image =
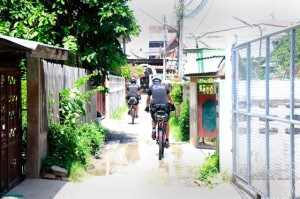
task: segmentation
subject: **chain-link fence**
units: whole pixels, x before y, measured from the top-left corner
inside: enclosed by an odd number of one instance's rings
[[[300,199],[300,26],[295,26],[279,32],[261,37],[255,40],[233,47],[233,129],[234,175],[236,182],[241,183],[259,195],[264,198],[279,199]]]

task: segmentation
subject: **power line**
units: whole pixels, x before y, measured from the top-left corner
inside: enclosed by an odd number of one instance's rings
[[[203,25],[207,28],[213,30],[215,29],[210,26],[205,24],[201,24]],[[191,18],[191,19],[201,23],[201,21],[199,19],[195,18]],[[197,24],[198,24],[198,23],[197,22]]]
[[[142,9],[138,9],[145,14],[150,17],[154,20],[163,25],[165,25],[174,30],[177,32],[178,32],[178,30],[171,26],[158,20],[143,10]]]
[[[209,7],[202,20],[199,24],[195,29],[194,32],[201,26],[207,16],[208,13],[214,1],[215,0],[212,0],[212,1]]]
[[[185,7],[189,6],[193,1],[193,0],[190,1],[190,2],[185,5]]]
[[[249,26],[245,26],[247,25],[243,26],[231,28],[219,30],[208,32],[207,32],[197,38],[202,38],[207,35],[209,34],[222,32],[238,29],[245,28],[249,28]]]
[[[196,9],[188,14],[184,15],[186,16],[184,17],[191,18],[195,16],[198,15],[199,12],[204,8],[208,1],[209,0],[202,0],[200,4],[196,7]]]
[[[210,16],[210,17],[206,19],[206,23],[212,23],[219,24],[225,26],[229,28],[231,28],[233,27],[224,23],[220,23],[220,20],[218,20]],[[196,18],[191,18],[199,22],[200,22],[204,19],[200,20],[195,17]],[[207,25],[204,23],[201,24],[204,25],[210,28],[210,29],[214,29],[212,28],[211,28]],[[218,19],[220,18],[219,16]]]

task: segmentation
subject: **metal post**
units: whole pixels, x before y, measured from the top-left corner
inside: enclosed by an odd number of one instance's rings
[[[290,53],[291,51],[290,60],[290,106],[290,120],[293,120],[294,118],[294,86],[295,66],[295,29],[292,29],[291,32],[291,40]],[[290,126],[290,145],[291,155],[290,159],[291,177],[291,199],[294,199],[295,197],[295,153],[294,148],[295,150],[294,131],[294,124],[291,123]]]
[[[249,114],[251,111],[251,91],[250,93],[251,85],[250,87],[251,81],[251,44],[247,44],[247,63],[246,84],[247,85],[246,88],[247,106],[247,163],[248,179],[248,184],[251,185],[251,116],[249,116]]]
[[[269,119],[266,119],[265,122],[265,126],[266,132],[265,130],[266,148],[266,182],[267,198],[270,198],[270,153],[269,146],[270,148],[269,139]],[[268,36],[266,39],[266,61],[265,76],[266,96],[265,107],[266,115],[269,116],[269,81],[270,55],[270,39]]]
[[[232,65],[232,97],[233,101],[232,106],[232,110],[236,110],[236,79],[237,73],[236,75],[237,57],[236,53],[237,54],[236,50],[233,49],[232,52],[232,60],[233,58]],[[233,132],[232,139],[232,144],[233,162],[233,182],[234,180],[234,176],[236,173],[236,154],[237,156],[236,149],[236,113],[232,112],[232,134]]]

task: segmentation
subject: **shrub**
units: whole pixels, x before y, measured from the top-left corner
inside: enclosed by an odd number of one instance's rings
[[[104,139],[104,136],[105,132],[103,128],[92,123],[90,124],[86,123],[82,125],[81,125],[78,130],[77,129],[79,135],[88,139],[89,143],[90,151],[92,155],[94,155],[98,153],[100,148],[103,143]]]
[[[174,113],[173,112],[170,114],[170,118],[169,122],[171,130],[173,136],[176,141],[181,141],[183,140],[182,136],[178,123],[178,118],[176,118]]]
[[[175,83],[171,92],[171,95],[173,99],[175,105],[177,105],[177,106],[181,104],[183,100],[182,93],[182,87],[178,84]]]
[[[178,120],[179,127],[182,135],[182,138],[184,141],[189,140],[189,116],[190,118],[189,111],[189,104],[188,100],[184,100],[181,104],[180,106],[181,108],[180,114]]]
[[[70,168],[70,175],[69,173],[70,179],[74,182],[79,182],[83,181],[86,176],[86,168],[85,166],[80,164],[77,162],[76,162],[72,164]]]
[[[84,123],[80,122],[80,118],[85,115],[84,105],[89,103],[89,99],[90,95],[99,91],[104,90],[102,86],[84,93],[80,93],[80,87],[83,86],[95,73],[78,79],[75,83],[75,89],[65,89],[60,91],[60,125],[49,121],[48,141],[49,145],[49,154],[43,162],[42,169],[49,171],[52,165],[62,166],[72,173],[77,173],[76,168],[80,174],[81,170],[87,167],[91,155],[95,155],[99,151],[100,147],[103,143],[104,139],[105,130],[101,127],[93,123]]]
[[[206,182],[211,178],[212,178],[216,177],[219,172],[219,154],[217,153],[212,154],[214,155],[210,155],[205,158],[205,161],[201,167],[199,168],[198,173],[198,179],[204,182]]]
[[[67,164],[77,161],[83,164],[87,164],[87,160],[91,154],[89,144],[89,140],[83,136],[78,134],[78,131],[70,126],[66,126],[58,124],[50,124],[49,128],[48,139],[50,148],[49,155],[53,157],[58,163],[62,164],[66,163]]]
[[[172,131],[173,137],[174,135],[175,140],[180,141],[188,141],[189,139],[189,104],[188,100],[185,100],[181,103],[180,108],[181,106],[179,117],[177,118],[174,113],[171,113],[170,122],[170,126]]]
[[[66,126],[59,124],[50,124],[49,129],[48,137],[49,145],[49,155],[44,162],[43,167],[44,169],[48,170],[53,164],[64,167],[70,171],[72,164],[76,163],[83,165],[87,165],[89,161],[90,156],[98,153],[100,148],[104,141],[104,134],[105,132],[103,128],[92,123],[85,123],[76,128],[70,126]]]

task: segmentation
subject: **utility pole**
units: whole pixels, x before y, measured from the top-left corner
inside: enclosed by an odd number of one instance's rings
[[[162,19],[164,24],[163,26],[164,36],[164,44],[163,59],[163,80],[166,80],[166,73],[167,75],[166,68],[166,64],[167,66],[166,59],[166,55],[167,43],[166,28],[166,17],[164,14]]]
[[[184,11],[184,0],[179,0],[178,15],[178,44],[179,42],[178,49],[178,69],[179,81],[183,80],[182,79],[183,60],[183,29]]]

